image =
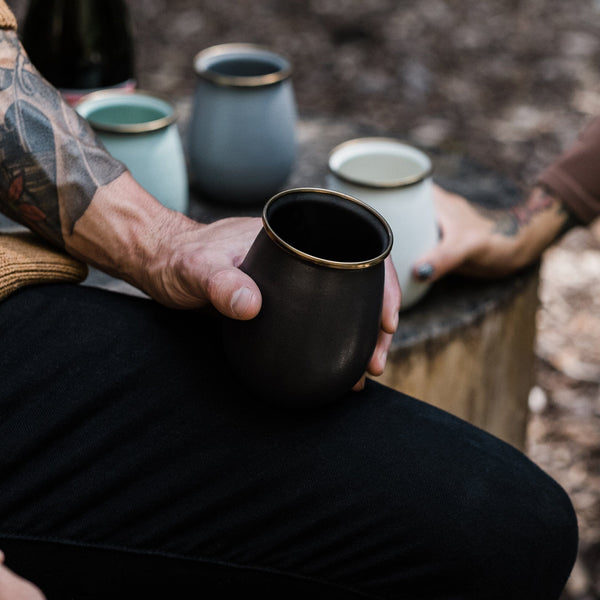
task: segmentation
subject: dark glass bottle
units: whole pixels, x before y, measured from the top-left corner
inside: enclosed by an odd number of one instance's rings
[[[62,91],[69,102],[74,103],[84,94],[94,90],[112,87],[135,87],[133,42],[127,6],[123,0],[31,0],[21,30],[21,40],[32,62],[45,78]]]

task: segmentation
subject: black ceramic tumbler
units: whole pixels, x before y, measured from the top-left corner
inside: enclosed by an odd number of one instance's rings
[[[385,274],[384,261],[392,248],[392,233],[386,221],[369,206],[347,195],[329,190],[303,188],[284,191],[269,200],[263,209],[263,226],[240,268],[254,279],[262,293],[262,308],[257,317],[249,321],[226,320],[224,324],[224,345],[226,355],[236,375],[258,399],[281,406],[299,408],[321,405],[340,399],[362,376],[375,347],[380,326]]]

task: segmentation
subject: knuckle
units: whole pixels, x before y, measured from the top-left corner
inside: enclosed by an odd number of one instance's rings
[[[206,286],[207,294],[211,297],[219,296],[229,287],[233,280],[231,269],[224,268],[211,272],[206,279]]]

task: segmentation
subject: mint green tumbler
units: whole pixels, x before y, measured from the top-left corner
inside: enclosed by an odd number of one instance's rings
[[[131,91],[112,89],[94,92],[83,97],[75,106],[78,113],[88,121],[110,154],[125,164],[137,182],[166,207],[184,213],[188,210],[188,185],[186,165],[181,139],[175,122],[176,118],[173,106],[168,101],[141,90]]]

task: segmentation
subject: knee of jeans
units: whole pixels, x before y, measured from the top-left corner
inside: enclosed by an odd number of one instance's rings
[[[545,480],[540,485],[539,491],[533,495],[529,494],[529,501],[534,515],[537,515],[537,520],[529,535],[530,550],[529,555],[534,557],[531,572],[528,577],[532,582],[532,589],[547,588],[548,597],[558,597],[565,585],[574,563],[577,554],[578,542],[578,529],[577,518],[571,501],[564,489],[544,473],[540,478]],[[544,577],[546,582],[540,583]]]
[[[512,481],[508,472],[491,485],[486,497],[472,498],[473,503],[468,512],[472,520],[468,529],[464,530],[466,555],[471,561],[469,568],[475,570],[481,580],[478,585],[487,585],[495,590],[489,598],[557,599],[569,576],[577,553],[578,537],[577,519],[569,497],[558,484],[534,465],[524,461],[516,461]]]
[[[375,505],[386,518],[377,521],[377,527],[363,529],[362,542],[380,552],[379,567],[373,567],[374,589],[384,597],[442,597],[475,600],[557,600],[572,568],[577,548],[577,522],[570,499],[559,485],[521,454],[501,449],[497,456],[481,462],[487,469],[472,468],[468,461],[454,469],[448,462],[435,474],[423,473],[410,485],[405,478],[406,494],[394,484],[394,478],[379,481],[380,489],[388,490],[369,502],[373,513]],[[441,476],[442,470],[448,471],[445,479]]]

